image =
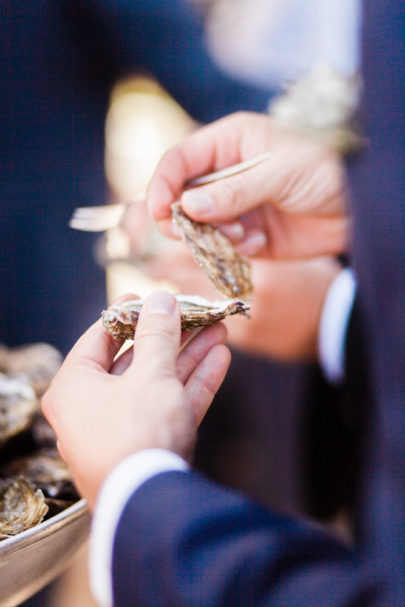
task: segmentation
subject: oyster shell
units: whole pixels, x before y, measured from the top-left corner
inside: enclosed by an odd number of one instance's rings
[[[211,224],[195,222],[185,214],[179,202],[172,204],[172,215],[173,221],[180,230],[184,241],[190,248],[194,258],[220,293],[229,298],[247,299],[252,294],[251,267],[249,261],[237,252],[228,238]]]
[[[20,379],[12,378],[0,373],[0,446],[7,442],[11,438],[24,431],[29,428],[39,408],[39,403],[35,393],[31,385]]]
[[[77,492],[73,484],[71,472],[65,463],[59,455],[56,449],[43,449],[34,453],[22,457],[16,458],[0,470],[1,476],[8,477],[20,477],[32,483],[35,487],[40,489],[46,498],[54,498],[67,500],[71,502],[78,498]]]
[[[39,397],[48,386],[62,361],[62,357],[58,350],[48,344],[38,343],[12,348],[0,344],[0,369],[6,373],[0,373],[0,438],[1,456],[0,479],[0,540],[30,528],[66,508],[79,499],[70,472],[56,450],[56,436],[40,411]]]
[[[0,352],[0,370],[6,374],[12,376],[26,376],[39,397],[43,394],[49,386],[52,379],[62,362],[62,354],[55,348],[49,344],[45,343],[34,343],[11,348],[1,347]]]
[[[182,325],[182,330],[204,326],[208,326],[223,319],[228,315],[239,314],[247,315],[250,308],[248,304],[238,299],[211,302],[199,296],[187,295],[175,295],[180,305]],[[103,323],[106,330],[116,339],[133,339],[139,315],[145,300],[142,299],[128,301],[120,305],[112,305],[106,310],[102,312]]]
[[[44,495],[40,489],[36,489],[30,482],[22,478],[0,480],[0,539],[3,539],[11,535],[15,535],[40,523],[48,512],[48,507],[45,501]]]

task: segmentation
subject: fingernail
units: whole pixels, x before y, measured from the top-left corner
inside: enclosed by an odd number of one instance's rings
[[[173,314],[176,304],[176,300],[174,296],[170,293],[166,291],[156,291],[150,295],[147,301],[148,311],[152,314]]]
[[[243,226],[239,223],[234,223],[232,224],[225,224],[220,227],[221,232],[230,239],[234,241],[239,241],[243,239],[245,232]]]
[[[267,240],[265,234],[261,232],[255,232],[247,237],[240,246],[241,250],[243,247],[243,253],[247,255],[255,255],[265,247],[267,243]]]
[[[214,201],[210,194],[204,191],[196,190],[185,192],[182,197],[182,201],[186,206],[197,214],[206,214],[212,212],[214,209]]]

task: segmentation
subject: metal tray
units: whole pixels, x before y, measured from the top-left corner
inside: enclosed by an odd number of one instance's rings
[[[0,607],[15,607],[33,595],[59,575],[68,565],[72,558],[88,536],[90,520],[90,516],[85,500],[80,500],[68,508],[47,520],[32,528],[0,542]]]

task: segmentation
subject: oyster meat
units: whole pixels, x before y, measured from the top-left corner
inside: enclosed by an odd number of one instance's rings
[[[252,293],[251,268],[249,261],[237,252],[229,239],[213,226],[207,223],[202,223],[194,221],[185,214],[179,202],[172,204],[172,219],[181,232],[183,240],[190,248],[194,258],[220,293],[229,298],[248,299]]]
[[[0,480],[0,539],[3,539],[11,535],[15,535],[40,523],[48,512],[48,508],[43,494],[41,490],[34,487],[28,480],[19,477],[14,479],[6,479]]]
[[[181,313],[182,329],[185,330],[203,326],[208,326],[223,319],[227,316],[235,314],[240,314],[247,315],[250,308],[248,304],[238,299],[212,302],[201,297],[193,295],[176,295],[176,299],[179,301]],[[112,305],[102,313],[104,327],[114,338],[123,340],[128,339],[133,339],[138,318],[145,299],[129,300],[120,305]]]

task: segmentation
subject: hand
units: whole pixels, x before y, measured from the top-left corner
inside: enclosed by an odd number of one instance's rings
[[[190,456],[196,436],[196,428],[202,419],[223,379],[230,361],[229,351],[223,344],[226,338],[226,328],[219,323],[202,332],[178,355],[181,338],[179,306],[174,297],[166,292],[157,292],[147,300],[140,316],[133,348],[113,362],[122,344],[116,341],[103,329],[101,319],[82,336],[69,354],[42,400],[43,412],[56,432],[60,451],[70,468],[79,491],[85,497],[92,509],[103,481],[116,464],[129,455],[145,448],[166,448],[186,458]]]
[[[337,254],[347,250],[348,221],[346,213],[346,191],[344,171],[339,157],[331,150],[290,133],[276,124],[269,117],[252,113],[239,113],[220,120],[195,132],[165,155],[156,170],[148,188],[148,203],[150,211],[166,235],[172,234],[170,205],[180,198],[184,209],[194,220],[222,225],[221,229],[237,244],[240,251],[248,255],[260,255],[275,259],[288,259]],[[194,177],[237,163],[269,150],[274,153],[268,160],[244,172],[206,186],[183,191],[188,181]]]
[[[226,320],[228,331],[228,345],[244,351],[282,361],[294,362],[299,361],[316,361],[318,353],[318,337],[321,314],[327,292],[333,280],[342,269],[339,263],[333,258],[318,258],[304,261],[272,261],[261,259],[252,259],[253,280],[255,287],[251,303],[251,319],[234,316]]]

